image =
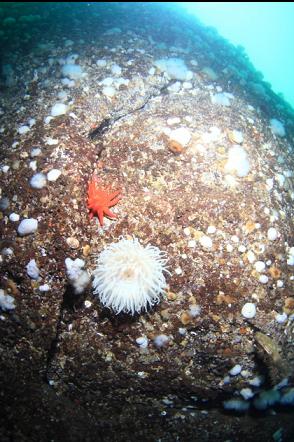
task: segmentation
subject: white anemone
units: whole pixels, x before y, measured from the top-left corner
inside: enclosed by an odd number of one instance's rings
[[[162,271],[167,271],[166,266],[167,259],[165,252],[160,251],[158,248],[149,244],[146,247],[142,246],[137,238],[127,239],[122,238],[119,242],[110,244],[100,254],[97,261],[97,266],[93,274],[94,278],[93,282],[94,294],[97,294],[103,305],[113,309],[116,314],[122,312],[134,314],[138,313],[159,302],[166,286],[166,281]]]

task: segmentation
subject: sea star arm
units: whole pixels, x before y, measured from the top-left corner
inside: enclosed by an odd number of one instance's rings
[[[117,215],[113,213],[106,207],[104,207],[103,210],[104,214],[111,218],[117,218]]]
[[[111,207],[115,205],[120,201],[121,197],[118,197],[108,203],[108,207]]]
[[[121,199],[121,195],[120,197],[119,196],[121,193],[120,190],[116,191],[112,193],[109,195],[109,199],[111,200],[118,197],[120,198],[119,199]]]
[[[104,209],[99,207],[97,210],[97,213],[99,221],[101,226],[103,226],[103,218],[104,212],[106,213]]]

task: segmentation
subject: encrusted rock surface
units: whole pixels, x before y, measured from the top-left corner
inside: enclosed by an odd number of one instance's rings
[[[224,411],[222,401],[239,396],[243,388],[250,387],[255,395],[271,389],[286,377],[291,387],[294,360],[293,341],[293,266],[288,264],[290,249],[293,245],[293,202],[294,198],[293,121],[289,110],[234,54],[233,49],[210,30],[199,26],[197,39],[193,40],[190,20],[185,23],[168,12],[163,19],[147,5],[134,6],[127,22],[122,21],[128,5],[115,5],[98,11],[102,25],[91,38],[86,34],[95,19],[80,7],[86,21],[77,23],[72,44],[57,42],[61,29],[58,7],[56,38],[27,53],[16,69],[16,84],[4,87],[2,98],[1,196],[4,205],[1,214],[1,288],[15,299],[16,309],[1,313],[1,440],[40,441],[144,440],[149,441],[202,440],[267,441],[280,431],[286,442],[294,431],[292,419],[287,409],[277,406],[273,415],[270,407],[259,413],[250,401],[249,413],[231,414]],[[89,272],[93,271],[97,254],[122,236],[137,236],[143,244],[152,244],[166,252],[169,259],[168,287],[163,301],[150,311],[136,316],[116,315],[102,307],[88,288],[82,296],[74,295],[67,281],[64,262],[67,257],[84,259]],[[90,221],[87,206],[87,184],[94,172],[104,185],[121,190],[123,198],[113,209],[117,216],[115,220],[106,219],[103,229],[96,218]],[[156,68],[155,61],[164,57],[182,57],[193,76],[186,82],[174,80]],[[77,62],[85,74],[71,89],[62,86],[62,61],[72,53],[78,54]],[[249,171],[241,176],[227,166],[229,151],[238,141],[248,156]],[[45,174],[56,168],[63,173],[40,190],[31,188],[29,180],[35,174],[31,160],[36,160],[36,170]],[[38,219],[38,232],[22,237],[17,234],[18,222],[9,221],[9,215],[14,212],[25,218]],[[103,79],[116,76],[110,71],[115,62],[121,69],[120,78],[130,80],[115,87],[115,96],[109,97],[103,91]],[[58,93],[65,90],[69,112],[46,122]],[[255,340],[256,332],[267,334],[281,356],[277,358]],[[286,137],[276,136],[270,129],[270,118],[277,118],[285,123]],[[183,127],[191,134],[188,143],[173,142],[172,131]],[[30,280],[25,267],[34,258],[40,271],[40,280]],[[245,319],[240,313],[246,302],[254,302],[257,310],[254,319]],[[217,104],[212,97],[221,92],[232,93],[229,106]],[[17,129],[31,118],[37,120],[27,133],[19,134]],[[164,347],[156,347],[153,340],[158,334],[169,337]],[[243,368],[240,375],[230,377],[229,372],[238,363]],[[148,339],[148,346],[141,349],[135,339],[144,336]],[[162,27],[162,46],[154,21],[156,16]],[[276,314],[286,312],[285,323],[277,323]],[[260,386],[254,388],[250,383],[256,376],[263,380]],[[277,239],[268,239],[269,228],[276,228]],[[40,146],[41,153],[32,159],[31,149]],[[173,16],[174,40],[167,33]],[[262,272],[255,270],[258,260],[266,265]],[[217,60],[218,48],[226,55],[227,59]],[[241,66],[247,76],[247,90],[241,75]],[[82,19],[70,11],[68,21]],[[136,27],[136,17],[140,17],[144,26]],[[97,59],[106,61],[106,67],[96,65]],[[39,290],[45,284],[49,285],[49,291]]]

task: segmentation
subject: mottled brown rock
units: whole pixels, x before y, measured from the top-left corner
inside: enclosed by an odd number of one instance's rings
[[[38,4],[30,3],[31,10],[42,16],[34,31],[8,32],[6,41],[18,63],[16,87],[5,88],[0,98],[2,107],[1,164],[10,166],[9,172],[0,174],[1,197],[9,198],[10,207],[0,213],[1,254],[1,288],[14,297],[16,309],[0,313],[0,396],[1,404],[0,439],[4,441],[191,441],[270,441],[281,427],[284,441],[290,441],[294,430],[292,417],[288,410],[280,407],[257,414],[250,399],[250,411],[244,415],[224,412],[223,400],[240,397],[240,391],[250,386],[254,393],[269,389],[287,374],[289,386],[293,386],[293,321],[289,318],[281,325],[275,320],[273,312],[293,313],[293,268],[287,264],[289,248],[294,246],[293,227],[293,127],[287,105],[264,84],[264,96],[257,95],[252,84],[260,83],[239,52],[208,29],[165,10],[161,15],[152,4],[131,5],[115,3],[96,5],[99,16],[90,13],[95,4],[49,5],[41,11]],[[138,316],[117,315],[102,306],[89,288],[77,297],[68,283],[64,262],[67,257],[84,259],[88,272],[95,270],[97,256],[106,246],[122,237],[137,236],[143,245],[151,244],[168,254],[167,290],[158,305]],[[87,205],[87,187],[94,172],[106,186],[122,190],[123,197],[113,209],[117,220],[106,219],[102,229],[96,217],[90,221]],[[71,107],[67,115],[44,122],[62,87],[60,62],[73,52],[79,55],[78,62],[87,74],[72,88],[66,90]],[[190,90],[180,82],[180,91],[173,92],[174,81],[161,72],[150,73],[154,61],[172,54],[182,58],[193,73]],[[233,140],[227,137],[227,129],[241,131],[250,165],[249,173],[242,178],[225,170]],[[186,127],[191,134],[191,141],[180,155],[173,155],[163,135],[169,118],[180,117],[179,127]],[[30,153],[33,146],[40,146],[42,153],[37,158],[37,170],[44,173],[54,168],[62,170],[62,176],[39,191],[31,188],[28,181],[35,172],[30,168]],[[101,81],[109,76],[113,62],[118,64],[129,85],[120,85],[110,101],[102,92]],[[39,219],[38,232],[24,237],[17,236],[17,224],[8,219],[11,212]],[[266,336],[278,346],[278,363],[271,355],[257,358],[256,333]],[[211,95],[217,93],[216,86],[234,95],[230,107],[212,104]],[[269,130],[269,120],[273,115],[285,123],[287,137],[279,138]],[[256,303],[257,316],[248,320],[242,317],[241,310],[246,301]],[[40,279],[32,282],[25,267],[34,258],[40,269]],[[17,128],[34,116],[36,123],[26,135],[17,135]],[[265,263],[264,274],[269,280],[262,283],[253,263],[259,260]],[[218,76],[216,83],[198,72],[210,66]],[[267,232],[273,225],[280,235],[275,241],[268,241]],[[159,334],[168,337],[167,345],[155,346],[154,340]],[[19,9],[20,17],[27,14],[20,3],[7,12],[9,16]],[[229,372],[237,364],[242,365],[242,374],[228,377]],[[256,388],[248,382],[262,375],[265,382]],[[197,304],[200,308],[199,316],[192,317],[190,307]],[[143,349],[135,340],[144,336],[149,344]],[[247,88],[242,84],[237,72],[248,76]],[[211,127],[220,129],[218,139],[211,138]],[[97,67],[97,59],[106,59],[107,68]],[[54,31],[48,40],[43,33],[47,26]],[[100,127],[98,137],[88,135]],[[46,283],[49,290],[39,290]],[[38,73],[34,86],[31,81]]]

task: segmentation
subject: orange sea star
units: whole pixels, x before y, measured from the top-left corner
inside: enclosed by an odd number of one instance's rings
[[[95,214],[97,214],[101,226],[103,226],[103,219],[104,215],[111,218],[116,218],[117,216],[108,209],[117,204],[121,198],[120,193],[122,192],[118,191],[112,192],[107,189],[100,187],[96,176],[95,175],[89,183],[88,192],[88,202],[87,206],[90,210],[90,219],[92,219]]]

